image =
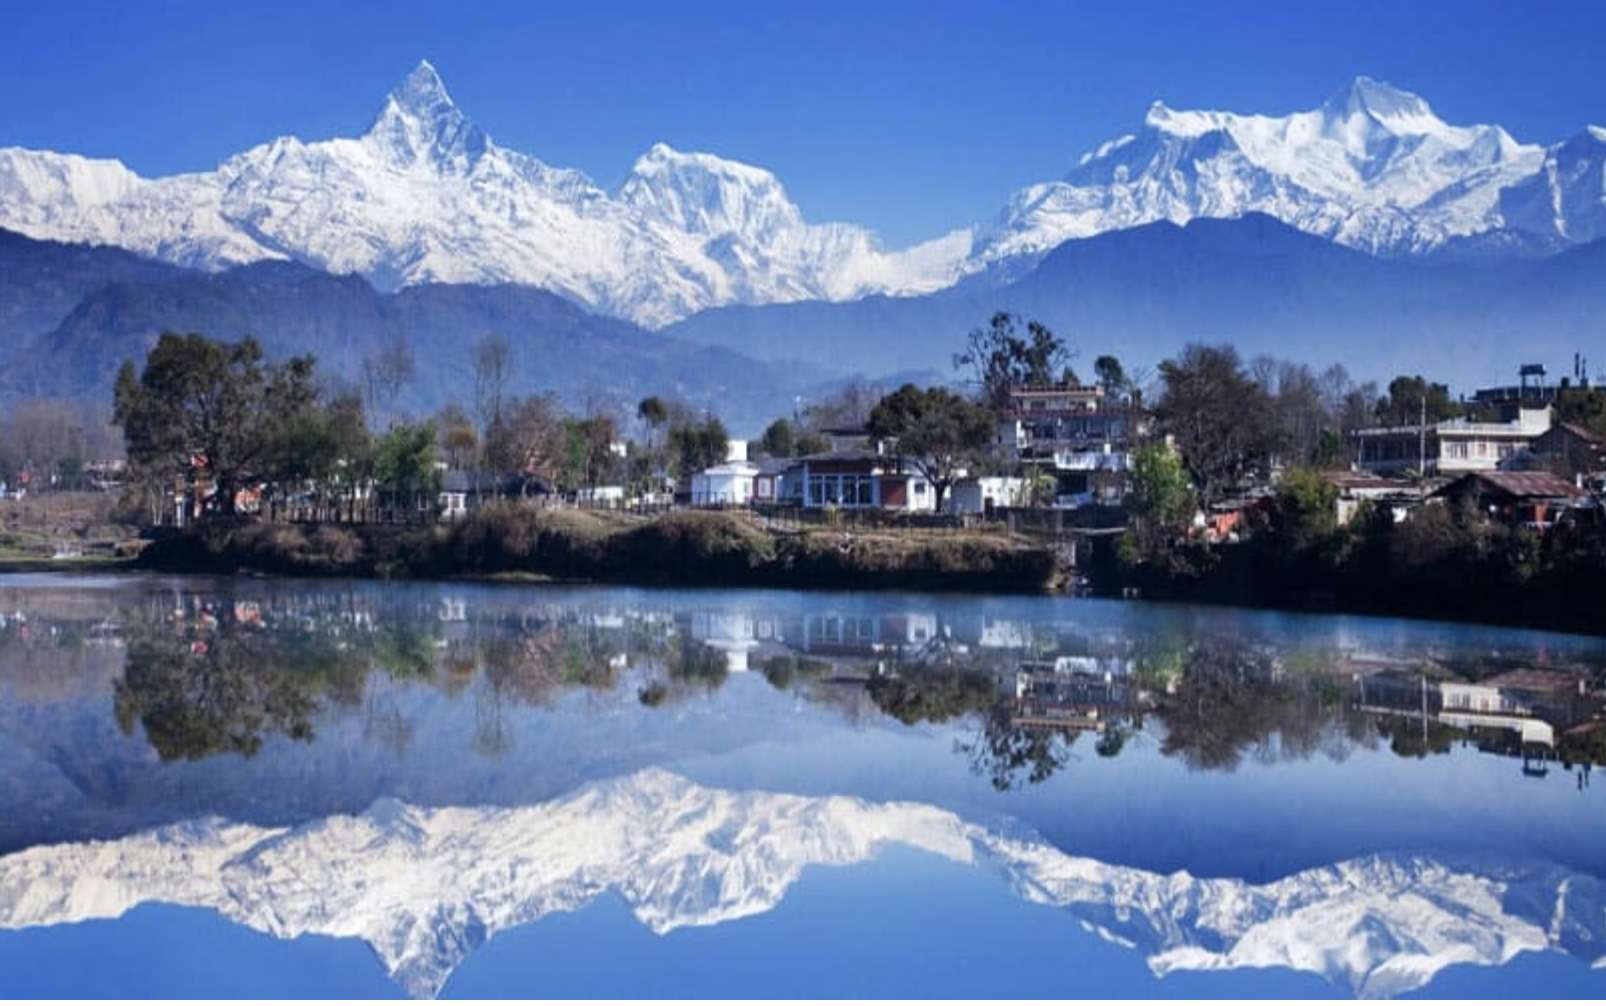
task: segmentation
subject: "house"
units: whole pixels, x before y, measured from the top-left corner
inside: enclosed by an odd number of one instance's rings
[[[1195,513],[1193,525],[1205,540],[1214,543],[1238,541],[1247,530],[1247,524],[1251,514],[1257,509],[1265,506],[1268,496],[1247,494],[1242,496],[1229,497],[1212,503]]]
[[[754,463],[757,470],[754,479],[752,502],[756,505],[766,506],[783,505],[801,505],[801,477],[787,479],[788,473],[794,470],[801,476],[801,465],[789,458],[767,458]]]
[[[1591,497],[1572,483],[1550,472],[1491,471],[1470,473],[1449,483],[1433,494],[1436,499],[1469,503],[1493,519],[1503,523],[1542,527],[1552,525],[1559,515],[1571,509],[1591,505]]]
[[[1577,424],[1561,423],[1555,425],[1532,441],[1528,451],[1533,460],[1552,470],[1570,477],[1588,477],[1606,472],[1606,440]]]
[[[1335,515],[1338,526],[1348,525],[1364,503],[1376,507],[1388,507],[1395,522],[1403,520],[1410,510],[1422,503],[1425,494],[1422,488],[1408,481],[1353,471],[1330,471],[1321,473],[1321,477],[1338,491],[1335,503]]]
[[[691,505],[696,506],[746,506],[753,502],[755,480],[759,472],[758,466],[744,460],[725,462],[693,475],[691,482]]]
[[[1533,441],[1551,428],[1551,408],[1547,405],[1518,404],[1511,419],[1491,423],[1458,418],[1435,423],[1363,428],[1353,432],[1357,450],[1356,468],[1369,473],[1384,475],[1419,469],[1423,475],[1446,474],[1495,470],[1530,448]]]
[[[1147,423],[1143,411],[1130,402],[1109,401],[1101,387],[1063,384],[1011,388],[1009,402],[999,426],[998,437],[1000,452],[1007,460],[1056,477],[1056,506],[1077,506],[1095,503],[1117,504],[1125,498],[1132,450],[1138,437],[1146,433]]]
[[[995,508],[1023,506],[1027,504],[1028,480],[1020,477],[989,476],[965,478],[955,482],[950,490],[948,512],[958,514],[990,514]]]
[[[555,490],[552,484],[541,478],[512,474],[476,473],[453,469],[441,473],[441,486],[436,499],[441,518],[450,520],[462,518],[486,503],[498,500],[515,500],[551,496]]]
[[[832,507],[847,509],[885,509],[909,511],[933,511],[936,506],[935,490],[924,477],[902,459],[871,450],[849,449],[804,456],[797,461],[802,506],[809,509]]]

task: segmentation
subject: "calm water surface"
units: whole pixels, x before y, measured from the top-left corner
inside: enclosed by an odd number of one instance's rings
[[[1061,599],[19,575],[0,578],[0,994],[15,996],[1031,995],[1036,996],[1606,995],[1606,776],[1606,729],[1598,729],[1606,640],[1417,622]]]

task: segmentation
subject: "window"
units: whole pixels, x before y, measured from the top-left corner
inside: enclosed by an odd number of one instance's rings
[[[874,479],[870,476],[859,476],[858,481],[858,492],[860,504],[866,506],[875,505]]]
[[[1443,444],[1443,452],[1445,457],[1453,459],[1466,459],[1468,456],[1468,445],[1466,442],[1454,441],[1450,441]]]
[[[825,501],[823,479],[818,476],[811,476],[808,481],[808,500],[811,505],[822,505]]]
[[[927,484],[923,481],[914,481],[914,494],[917,496],[925,496],[927,489]]]
[[[858,483],[853,477],[847,477],[842,480],[842,501],[844,505],[855,506],[859,504]]]

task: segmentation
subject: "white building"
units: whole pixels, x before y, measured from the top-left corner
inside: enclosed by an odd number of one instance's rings
[[[1551,410],[1549,406],[1530,407],[1525,405],[1517,409],[1514,418],[1504,422],[1479,422],[1458,418],[1430,424],[1364,428],[1353,433],[1357,443],[1357,468],[1375,474],[1386,474],[1421,468],[1423,475],[1448,474],[1495,470],[1514,458],[1551,427]]]
[[[979,514],[986,513],[997,507],[1018,507],[1028,504],[1028,481],[1019,477],[991,476],[966,478],[955,482],[950,491],[948,511],[955,514]]]
[[[759,472],[759,467],[744,460],[732,460],[694,474],[691,481],[691,503],[695,506],[747,506],[753,501],[754,481]]]

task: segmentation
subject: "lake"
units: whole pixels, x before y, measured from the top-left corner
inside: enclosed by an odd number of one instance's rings
[[[1464,625],[1046,597],[733,591],[21,574],[0,577],[0,996],[124,996],[1606,996],[1606,787],[1593,789],[1591,761],[1606,761],[1606,729],[1599,729],[1606,639]]]

